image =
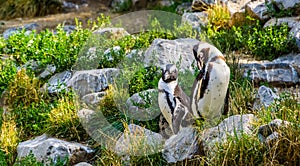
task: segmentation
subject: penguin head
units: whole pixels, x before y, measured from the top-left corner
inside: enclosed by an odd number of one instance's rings
[[[200,43],[194,46],[193,48],[193,52],[195,59],[196,60],[198,69],[201,70],[206,64],[209,60],[216,56],[221,55],[223,54],[215,47],[214,46],[204,42],[200,42]]]
[[[178,71],[175,65],[173,64],[167,64],[166,67],[165,65],[163,69],[162,67],[162,80],[167,83],[177,80],[178,76]]]

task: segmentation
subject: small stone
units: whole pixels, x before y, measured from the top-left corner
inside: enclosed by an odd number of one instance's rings
[[[254,104],[254,106],[253,106],[255,110],[257,110],[261,109],[262,105],[265,108],[269,107],[271,104],[275,102],[275,99],[279,99],[279,97],[275,92],[274,94],[273,90],[265,86],[260,86],[258,90],[258,93],[256,97],[257,98]]]

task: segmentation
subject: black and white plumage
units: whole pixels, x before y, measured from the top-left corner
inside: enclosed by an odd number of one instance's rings
[[[230,76],[230,70],[228,66],[225,61],[223,54],[215,47],[207,43],[202,42],[194,46],[193,51],[198,67],[200,71],[193,85],[191,99],[191,109],[194,115],[194,116],[203,118],[210,121],[220,117],[223,114],[227,114],[228,108],[228,101],[229,93],[228,88]]]
[[[186,127],[192,124],[193,119],[192,115],[190,111],[190,100],[189,98],[184,92],[178,84],[178,71],[175,65],[171,64],[167,64],[162,70],[162,77],[159,81],[158,86],[159,93],[158,96],[158,100],[159,106],[163,116],[174,134],[177,134],[179,130],[183,127]]]

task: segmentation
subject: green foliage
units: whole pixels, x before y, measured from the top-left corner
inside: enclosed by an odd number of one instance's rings
[[[14,62],[10,60],[1,60],[0,63],[0,96],[2,93],[8,86],[13,79],[17,71],[17,68]]]
[[[71,68],[75,62],[77,58],[78,53],[84,43],[87,39],[91,33],[88,29],[82,29],[79,24],[76,30],[69,34],[64,31],[62,26],[58,26],[57,29],[56,34],[47,30],[43,31],[38,34],[31,33],[30,35],[26,35],[24,30],[11,36],[6,42],[5,50],[3,48],[3,54],[11,55],[20,64],[24,63],[31,59],[39,61],[43,64],[40,65],[53,64],[57,67],[58,71],[62,71]]]
[[[159,71],[158,67],[153,66],[149,66],[151,67],[141,68],[135,72],[129,84],[129,94],[132,95],[135,93],[140,92],[144,90],[155,88],[157,87],[158,83],[159,80],[161,76],[158,72]]]
[[[43,16],[49,14],[53,14],[62,11],[62,2],[58,0],[17,0],[19,1],[11,0],[0,0],[0,5],[1,3],[0,10],[0,19],[8,19],[20,17],[26,17]]]
[[[263,59],[272,60],[284,54],[286,54],[292,51],[297,51],[296,43],[294,38],[289,34],[289,29],[287,25],[275,26],[268,27],[264,28],[258,23],[255,25],[248,25],[240,27],[233,27],[230,29],[225,29],[215,30],[212,26],[208,26],[206,30],[206,37],[218,48],[223,52],[227,52],[239,50],[250,54],[259,59]]]

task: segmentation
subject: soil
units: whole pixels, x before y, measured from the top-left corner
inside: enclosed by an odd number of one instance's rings
[[[121,14],[111,12],[110,8],[109,7],[110,1],[108,0],[88,0],[87,3],[88,5],[85,6],[80,4],[78,9],[72,9],[64,13],[49,15],[43,17],[27,18],[18,18],[10,20],[3,20],[5,21],[0,20],[0,33],[3,33],[6,29],[14,27],[18,27],[31,23],[37,23],[39,26],[38,31],[48,28],[49,29],[54,29],[58,24],[71,25],[75,25],[75,18],[76,18],[81,22],[83,23],[83,26],[85,26],[88,20],[94,21],[101,13],[112,18],[116,17],[117,16]]]

